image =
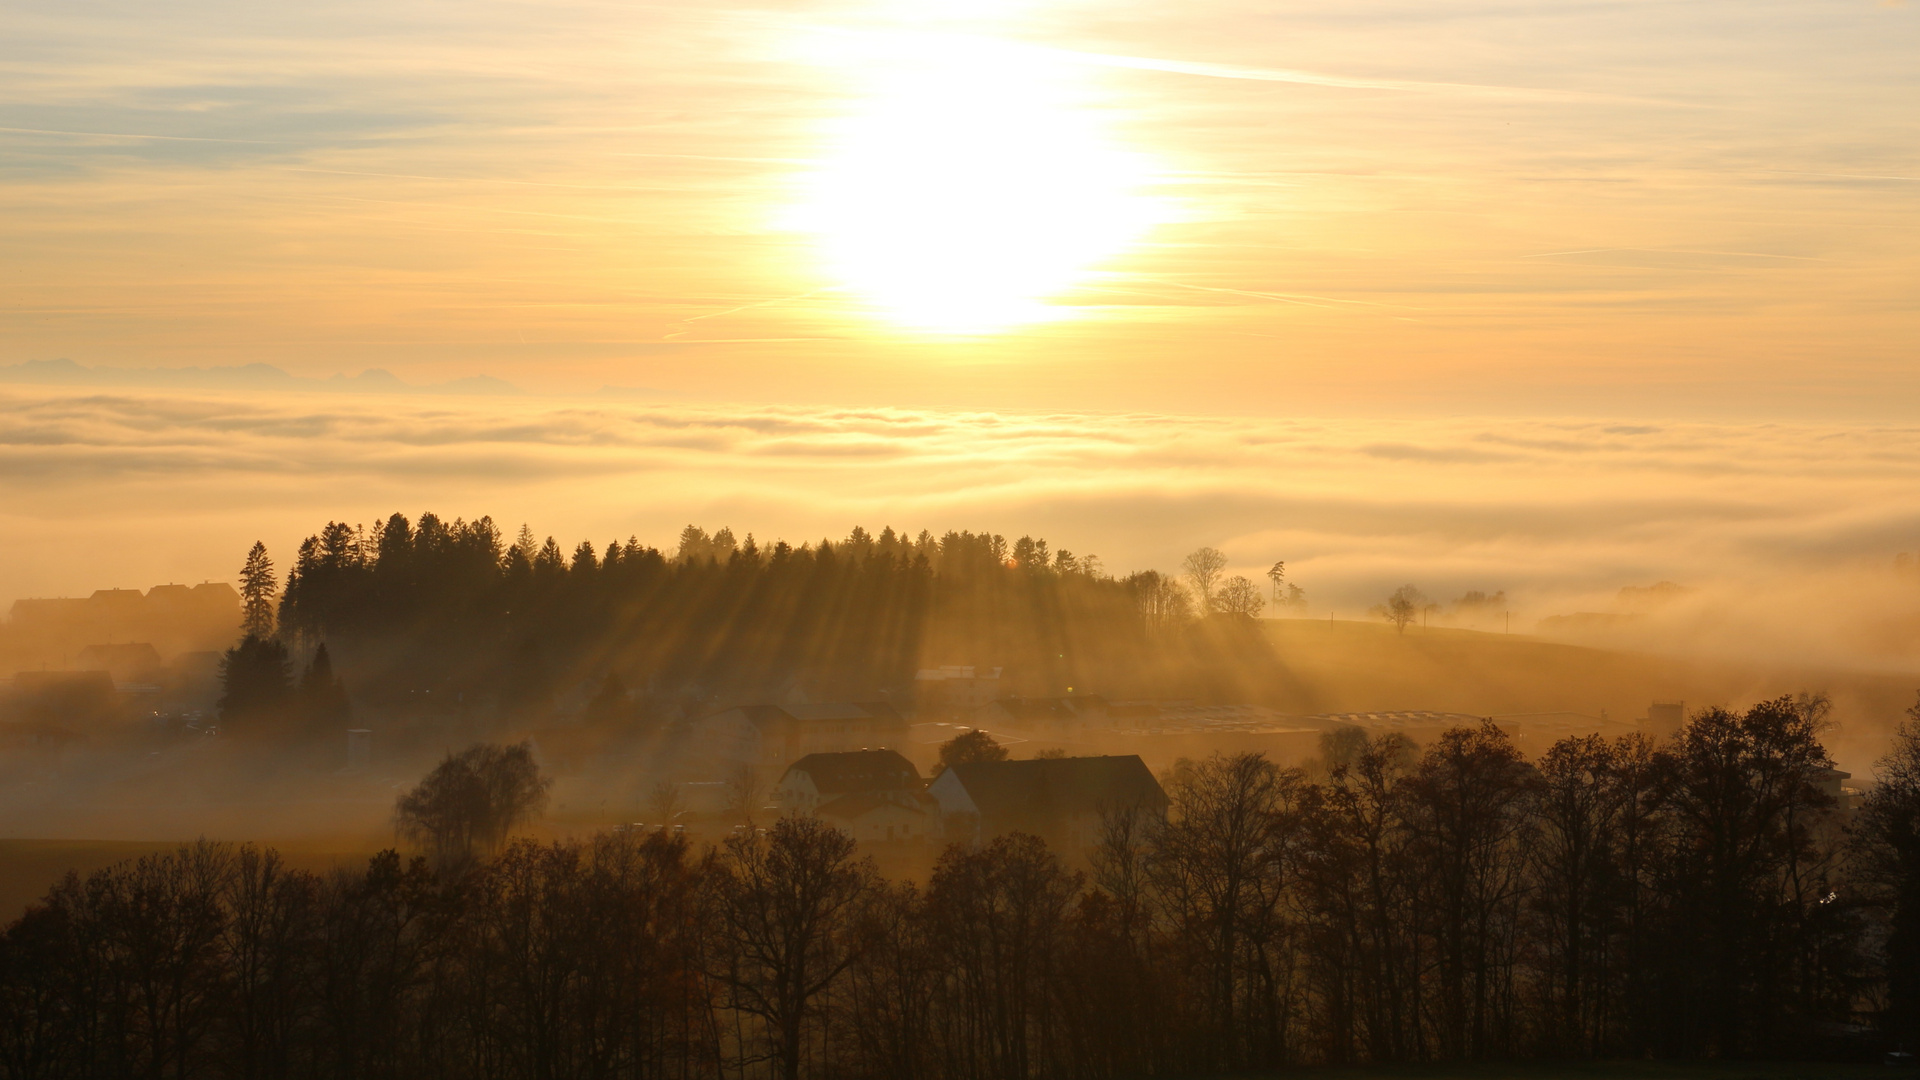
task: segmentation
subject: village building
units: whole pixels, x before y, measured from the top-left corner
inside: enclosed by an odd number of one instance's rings
[[[890,749],[810,753],[789,766],[774,787],[773,802],[785,811],[812,812],[837,799],[853,795],[874,795],[893,798],[902,803],[913,803],[925,793],[925,783],[916,767],[898,752]]]
[[[83,671],[107,671],[117,685],[135,683],[144,684],[159,683],[164,676],[160,654],[149,642],[90,645],[80,651],[75,664],[76,668]]]
[[[1163,818],[1168,804],[1164,791],[1138,754],[963,763],[941,773],[927,789],[940,808],[943,828],[948,839],[977,839],[1019,830],[1037,835],[1064,851],[1079,852],[1097,842],[1103,815],[1134,810]]]
[[[146,642],[163,658],[190,651],[226,648],[237,635],[240,619],[240,596],[228,582],[208,582],[197,585],[157,585],[144,594],[136,589],[101,589],[84,598],[24,598],[13,601],[6,621],[0,621],[0,649],[22,666],[66,666],[78,651],[99,643]]]
[[[939,834],[940,806],[927,792],[917,767],[893,749],[812,753],[791,764],[772,791],[775,805],[786,812],[816,814],[864,842],[927,840]]]
[[[843,796],[819,806],[818,815],[862,842],[924,841],[939,836],[941,816],[938,803],[922,792],[911,803],[882,793],[868,793]]]

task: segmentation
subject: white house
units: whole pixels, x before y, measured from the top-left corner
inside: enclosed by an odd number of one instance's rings
[[[825,803],[817,811],[820,818],[830,821],[862,842],[917,841],[937,837],[940,831],[939,805],[923,793],[910,802],[881,793],[869,793],[843,796]]]

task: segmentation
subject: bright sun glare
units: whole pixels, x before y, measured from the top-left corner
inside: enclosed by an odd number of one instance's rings
[[[1087,279],[1101,261],[1119,253],[1156,221],[1156,204],[1142,193],[1146,172],[1141,158],[1122,149],[1102,129],[1099,114],[1076,93],[1072,70],[1039,54],[956,37],[916,36],[897,43],[868,86],[863,105],[836,125],[826,165],[812,176],[800,225],[819,237],[824,258],[841,284],[895,322],[929,332],[973,334],[1057,317],[1067,309],[1047,303]]]

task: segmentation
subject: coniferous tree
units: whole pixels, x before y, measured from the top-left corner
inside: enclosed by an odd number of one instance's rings
[[[269,637],[274,633],[274,598],[278,588],[274,567],[263,542],[256,541],[248,554],[240,573],[242,608],[242,636]]]
[[[350,714],[350,707],[345,687],[334,671],[327,645],[323,642],[318,645],[301,678],[297,691],[302,713],[310,724],[321,725],[345,722]]]
[[[224,654],[221,665],[223,693],[218,705],[221,722],[227,725],[239,724],[242,731],[257,733],[262,723],[283,715],[292,701],[293,687],[287,649],[278,639],[250,634]]]

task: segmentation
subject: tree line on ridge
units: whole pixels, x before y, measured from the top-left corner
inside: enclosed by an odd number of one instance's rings
[[[1259,612],[1259,590],[1212,567],[1197,596],[1154,570],[1115,579],[1095,557],[1050,548],[1043,539],[965,532],[904,534],[855,528],[846,539],[794,546],[688,526],[670,554],[632,539],[564,550],[551,538],[538,543],[527,528],[509,543],[490,519],[444,521],[430,512],[414,522],[397,513],[370,530],[334,521],[302,543],[273,604],[277,582],[264,546],[256,545],[242,574],[247,636],[227,657],[227,722],[237,732],[275,722],[325,726],[339,717],[349,682],[355,699],[384,708],[486,709],[504,717],[538,717],[558,696],[584,688],[636,719],[670,720],[719,698],[909,701],[917,668],[950,664],[1006,668],[1009,693],[1058,694],[1095,687],[1112,696],[1217,694],[1257,701],[1270,690],[1261,676],[1273,656],[1246,616]]]

